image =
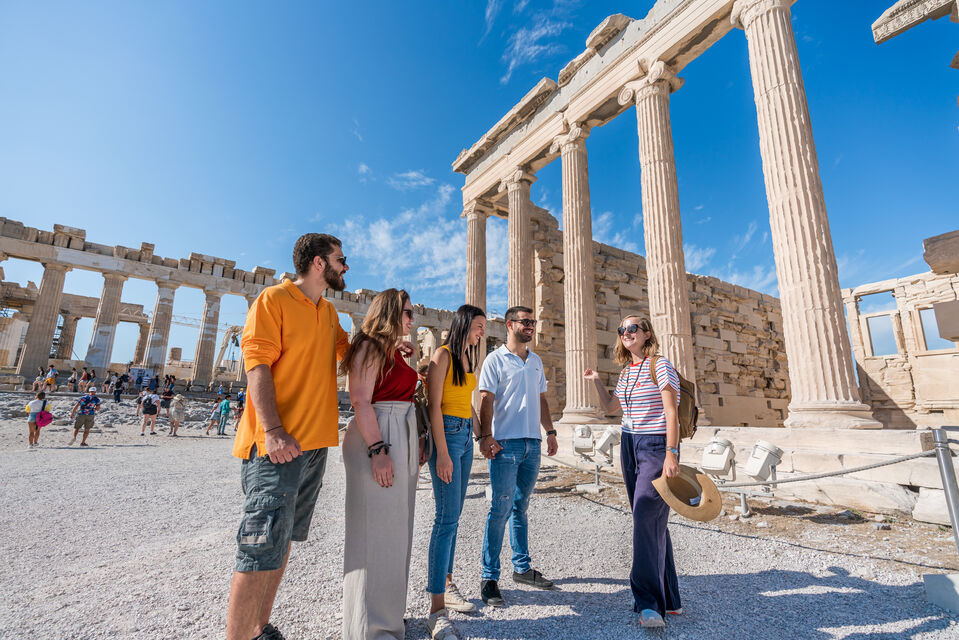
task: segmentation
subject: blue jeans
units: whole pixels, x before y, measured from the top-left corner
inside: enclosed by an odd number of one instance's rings
[[[220,413],[220,416],[217,433],[219,435],[225,435],[228,422],[229,418],[229,414]]]
[[[528,541],[527,507],[540,469],[541,440],[529,438],[499,440],[503,449],[489,463],[490,481],[492,493],[492,502],[486,523],[482,556],[482,580],[498,580],[500,573],[500,556],[507,519],[510,525],[510,539],[513,552],[512,561],[515,573],[525,573],[531,570]]]
[[[473,458],[472,420],[445,415],[443,419],[445,439],[448,451],[453,463],[453,470],[451,482],[447,484],[437,476],[437,452],[435,448],[429,461],[436,510],[428,554],[428,574],[427,591],[432,594],[441,594],[445,592],[447,575],[452,573],[459,518],[463,509]]]

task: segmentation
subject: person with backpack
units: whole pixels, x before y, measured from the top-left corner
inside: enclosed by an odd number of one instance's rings
[[[475,370],[479,360],[478,345],[486,330],[486,315],[479,307],[463,304],[455,313],[446,343],[434,352],[427,371],[428,407],[434,448],[429,460],[435,504],[435,514],[428,552],[427,590],[432,600],[427,625],[432,637],[439,640],[455,640],[457,636],[448,617],[448,609],[466,613],[475,611],[475,605],[464,598],[453,580],[453,567],[458,525],[465,501],[473,456],[473,425],[479,423],[470,399],[477,385]]]
[[[68,385],[74,393],[78,392],[78,383],[79,375],[76,368],[72,368],[71,376],[67,380]]]
[[[48,403],[45,392],[39,391],[36,395],[34,400],[27,403],[26,408],[28,415],[28,439],[30,448],[38,446],[39,433],[41,426],[45,426],[50,421],[44,421],[46,417],[50,415],[47,411]]]
[[[150,435],[156,435],[156,419],[159,411],[160,399],[153,391],[149,391],[142,397],[141,408],[143,419],[141,429],[141,436],[145,435],[145,430],[148,424],[151,428]]]
[[[95,415],[100,406],[100,400],[97,396],[97,388],[91,387],[88,392],[79,398],[75,403],[71,411],[70,417],[71,421],[75,418],[73,437],[68,444],[73,445],[81,428],[84,430],[80,445],[82,447],[88,446],[87,439],[91,429],[94,425]]]
[[[657,354],[659,344],[649,318],[631,315],[624,318],[619,328],[614,354],[617,363],[623,366],[613,396],[602,386],[597,372],[587,368],[583,375],[594,382],[602,408],[607,413],[623,409],[621,449],[620,454],[624,480],[633,515],[633,555],[630,580],[635,612],[639,614],[639,624],[644,627],[663,627],[665,615],[683,613],[671,542],[667,526],[669,507],[651,484],[660,474],[670,479],[679,475],[679,425],[680,379],[672,363]]]

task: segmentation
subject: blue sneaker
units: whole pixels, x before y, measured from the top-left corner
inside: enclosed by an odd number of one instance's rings
[[[649,628],[660,628],[665,626],[665,623],[661,615],[656,611],[649,609],[643,609],[639,615],[639,622],[642,627]]]

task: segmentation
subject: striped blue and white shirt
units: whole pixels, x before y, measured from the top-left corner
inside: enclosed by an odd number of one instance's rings
[[[651,359],[646,357],[639,363],[631,364],[621,371],[614,393],[619,400],[623,413],[623,431],[627,433],[649,435],[666,435],[666,421],[661,391],[671,385],[676,392],[677,407],[679,403],[680,386],[678,375],[674,367],[665,357],[658,356],[656,366],[656,374],[658,386],[654,385],[649,370]]]

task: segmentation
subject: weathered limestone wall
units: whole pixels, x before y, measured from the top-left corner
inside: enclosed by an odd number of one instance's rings
[[[0,367],[10,367],[15,366],[18,352],[21,344],[24,338],[27,326],[27,320],[22,313],[17,313],[10,317],[0,317]]]
[[[910,429],[959,424],[959,348],[930,349],[920,316],[922,310],[931,310],[936,303],[959,300],[959,275],[937,275],[930,272],[898,279],[893,279],[843,290],[851,341],[857,364],[860,389],[864,401],[871,405],[875,415],[887,428]],[[874,355],[870,333],[870,319],[891,323],[897,352],[890,355]],[[896,303],[895,310],[863,314],[858,310],[862,297],[879,293],[891,293]]]
[[[692,315],[696,377],[703,412],[700,423],[736,426],[782,426],[789,399],[789,388],[779,304],[775,298],[710,277],[687,274]],[[543,209],[536,207],[533,217],[533,235],[536,312],[539,320],[534,348],[543,360],[549,385],[548,397],[553,415],[561,413],[566,394],[562,235],[556,219]],[[608,388],[614,386],[621,367],[614,362],[615,331],[626,312],[648,314],[648,296],[645,260],[642,256],[593,241],[598,369]]]

